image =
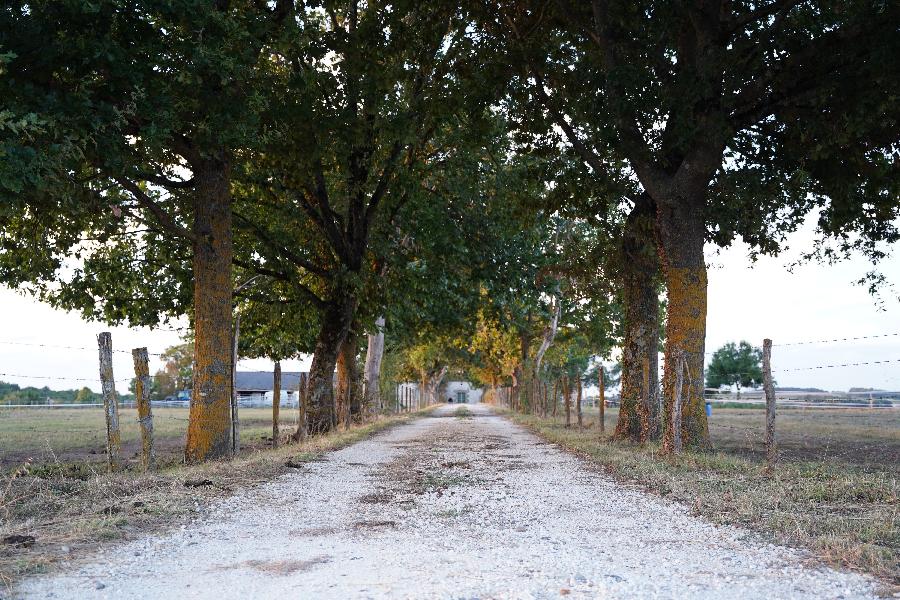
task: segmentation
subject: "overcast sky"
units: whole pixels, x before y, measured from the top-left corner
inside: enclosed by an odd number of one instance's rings
[[[760,347],[765,336],[774,339],[773,360],[776,380],[780,386],[817,387],[830,390],[845,390],[851,387],[874,387],[900,391],[900,304],[897,290],[886,290],[882,309],[862,286],[852,284],[870,269],[868,262],[860,258],[829,266],[809,263],[790,272],[785,267],[794,255],[762,259],[752,265],[747,257],[747,248],[740,244],[726,250],[706,252],[710,266],[707,350],[712,351],[729,341],[746,340]],[[129,349],[144,345],[154,354],[179,341],[177,332],[109,327],[82,320],[78,315],[62,312],[0,286],[0,380],[26,385],[64,389],[86,386],[99,391],[96,342],[97,332],[111,330],[114,349],[127,351],[114,353],[114,369],[120,391],[127,389],[127,380],[134,374]],[[780,343],[877,335],[884,337],[844,342],[779,347]],[[900,285],[900,258],[894,255],[880,264],[880,271]],[[780,370],[891,359],[887,364],[785,372]],[[239,370],[271,370],[271,362],[263,360],[241,360]],[[801,249],[813,239],[808,227],[789,240],[794,248]],[[302,361],[283,361],[283,370],[308,370],[309,357]],[[151,356],[151,373],[159,367],[159,361]],[[24,345],[73,346],[69,349]]]

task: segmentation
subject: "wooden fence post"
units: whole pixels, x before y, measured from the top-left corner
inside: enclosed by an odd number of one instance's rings
[[[764,388],[766,399],[766,451],[767,469],[770,470],[774,467],[777,456],[775,429],[776,399],[773,381],[771,371],[771,357],[772,339],[764,339],[763,346],[763,364]]]
[[[605,432],[605,394],[604,369],[601,363],[599,371],[599,400],[598,404],[599,414],[599,425],[601,433]]]
[[[578,377],[577,382],[576,410],[577,420],[578,426],[580,430],[583,426],[582,396],[583,387],[582,389],[582,381],[580,377]]]
[[[673,452],[678,455],[682,450],[682,390],[684,378],[685,360],[684,351],[677,350],[675,359],[676,361],[676,373],[674,394],[672,412],[672,432]]]
[[[150,395],[152,386],[149,371],[149,363],[147,347],[133,349],[132,353],[136,380],[135,395],[138,412],[138,421],[140,425],[142,442],[142,466],[144,470],[150,470],[154,468],[155,458],[155,453],[153,445],[153,422]]]
[[[240,451],[240,428],[238,399],[238,395],[236,383],[236,376],[238,360],[238,347],[240,331],[240,326],[241,314],[238,312],[235,317],[232,345],[232,392],[231,396],[232,428],[232,456],[237,456]]]
[[[111,332],[102,332],[98,336],[100,375],[107,433],[107,453],[108,469],[112,472],[121,466],[120,452],[121,448],[121,440],[119,426],[117,400],[115,389],[112,361]]]
[[[272,432],[273,436],[272,443],[273,448],[277,448],[279,444],[280,431],[279,422],[280,404],[282,376],[280,361],[274,361],[273,384],[272,424]]]

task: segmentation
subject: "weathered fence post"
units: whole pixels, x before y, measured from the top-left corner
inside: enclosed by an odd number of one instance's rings
[[[685,360],[684,352],[679,350],[676,354],[675,358],[676,362],[676,374],[674,394],[672,410],[672,449],[675,454],[679,454],[682,450],[682,390],[684,378]]]
[[[282,376],[280,361],[274,361],[273,384],[272,424],[273,439],[272,444],[273,448],[277,448],[279,444],[280,431],[279,422],[280,403]]]
[[[577,382],[576,410],[577,420],[578,426],[580,430],[583,426],[582,396],[583,389],[582,386],[582,381],[580,377],[578,377]]]
[[[232,390],[231,401],[232,423],[232,456],[237,456],[240,451],[240,424],[238,410],[238,395],[236,381],[236,376],[238,360],[238,346],[239,342],[241,314],[238,312],[235,317],[232,345]]]
[[[112,361],[111,332],[102,332],[98,336],[100,375],[107,433],[107,453],[108,469],[112,471],[118,469],[121,464],[120,456],[121,442],[119,426],[117,400],[115,389]]]
[[[138,412],[138,421],[140,425],[142,442],[142,466],[144,470],[153,469],[155,461],[155,453],[153,445],[153,422],[150,395],[152,390],[147,347],[133,349],[132,352],[136,382],[135,395]]]
[[[766,399],[766,451],[767,469],[771,470],[775,464],[777,456],[775,429],[776,399],[773,381],[771,371],[771,357],[772,339],[764,339],[763,346],[763,364],[764,388]]]
[[[599,370],[599,399],[598,403],[599,415],[599,429],[601,433],[605,432],[605,394],[604,369],[601,363]]]

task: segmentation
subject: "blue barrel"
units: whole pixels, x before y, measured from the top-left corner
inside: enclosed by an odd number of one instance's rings
[[[705,408],[706,416],[709,417],[712,415],[712,406],[710,402],[706,402],[705,404]]]

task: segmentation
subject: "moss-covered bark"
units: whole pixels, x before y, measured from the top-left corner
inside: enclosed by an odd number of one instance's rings
[[[185,453],[186,462],[192,462],[231,455],[232,325],[232,218],[228,163],[223,159],[207,158],[195,167],[196,190],[193,231],[195,238],[193,250],[194,300],[194,322],[195,340],[193,386]]]
[[[623,294],[625,335],[622,349],[621,402],[615,434],[616,438],[640,441],[658,436],[658,377],[659,299],[658,295],[659,268],[654,229],[656,208],[649,196],[645,194],[638,198],[626,221],[620,248],[621,273]],[[644,365],[649,370],[648,385],[644,381]]]
[[[667,292],[667,310],[664,379],[663,449],[671,452],[673,435],[671,424],[672,401],[676,377],[676,351],[684,351],[687,371],[684,375],[682,390],[682,439],[685,448],[702,449],[711,446],[703,399],[704,379],[704,360],[707,304],[707,276],[703,252],[705,237],[704,205],[702,193],[698,191],[694,194],[681,194],[666,202],[657,201],[657,220],[661,261]]]
[[[337,359],[341,346],[349,332],[357,304],[355,297],[348,295],[337,295],[338,299],[329,303],[323,312],[322,324],[316,342],[309,376],[307,398],[307,429],[310,434],[324,433],[334,428],[336,421],[334,394],[334,378]]]

